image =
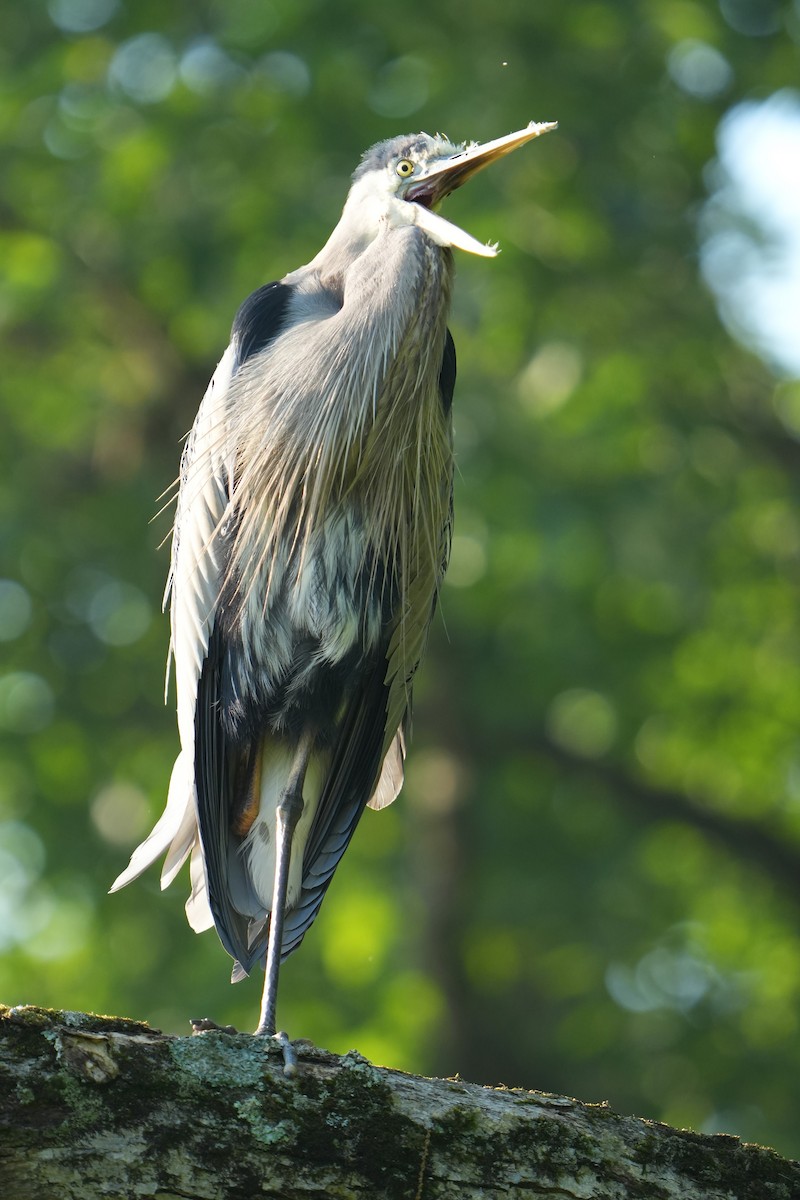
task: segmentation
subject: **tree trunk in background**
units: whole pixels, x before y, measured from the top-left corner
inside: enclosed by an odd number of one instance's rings
[[[0,1011],[0,1111],[4,1120],[0,1150],[0,1194],[7,1200],[87,1200],[115,1196],[173,1200],[251,1200],[256,1196],[285,1200],[356,1200],[511,1200],[537,1198],[616,1200],[639,1197],[657,1200],[790,1200],[800,1194],[800,1165],[727,1136],[703,1136],[612,1113],[608,1108],[539,1093],[482,1088],[458,1081],[424,1079],[374,1067],[354,1051],[340,1058],[300,1042],[300,1075],[290,1082],[266,1043],[249,1035],[206,1034],[193,1038],[166,1037],[134,1022],[27,1008]]]

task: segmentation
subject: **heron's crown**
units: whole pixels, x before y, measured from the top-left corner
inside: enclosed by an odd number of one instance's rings
[[[424,132],[416,134],[399,135],[393,138],[377,143],[364,152],[360,163],[353,174],[353,182],[357,182],[370,172],[384,170],[394,161],[406,158],[420,164],[456,153],[462,148],[450,143],[448,139],[440,135],[432,136]]]

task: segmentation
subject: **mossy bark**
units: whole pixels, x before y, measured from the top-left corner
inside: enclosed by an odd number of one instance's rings
[[[541,1197],[565,1200],[788,1200],[800,1196],[800,1164],[727,1136],[703,1136],[612,1113],[608,1108],[541,1093],[479,1087],[458,1081],[417,1078],[373,1066],[354,1051],[340,1058],[299,1042],[300,1073],[292,1082],[283,1077],[282,1061],[262,1038],[213,1032],[186,1038],[166,1037],[144,1025],[117,1019],[25,1008],[0,1010],[0,1195],[6,1200],[86,1200],[117,1197],[157,1200],[247,1200],[262,1197],[284,1200],[485,1200]]]

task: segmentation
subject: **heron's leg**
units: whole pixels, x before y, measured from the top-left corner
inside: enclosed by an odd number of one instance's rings
[[[266,965],[266,973],[262,999],[260,1018],[255,1034],[277,1038],[283,1049],[286,1075],[292,1075],[297,1071],[294,1053],[286,1033],[276,1031],[276,1005],[292,842],[297,823],[304,808],[303,789],[306,771],[314,739],[312,734],[305,733],[298,744],[289,778],[276,808],[276,860]]]

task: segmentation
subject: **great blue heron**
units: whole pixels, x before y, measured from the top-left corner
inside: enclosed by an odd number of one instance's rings
[[[231,341],[208,387],[183,454],[168,587],[181,749],[172,772],[166,810],[111,889],[118,890],[167,850],[160,881],[165,888],[191,855],[191,894],[185,910],[194,931],[215,927],[240,979],[267,957],[259,1033],[280,1039],[291,1072],[289,1039],[275,1031],[279,964],[298,946],[315,917],[365,806],[379,809],[391,803],[401,788],[412,687],[449,555],[453,474],[451,403],[456,371],[455,349],[446,325],[453,275],[452,246],[487,257],[496,254],[434,211],[441,200],[481,169],[555,125],[531,123],[527,128],[483,145],[458,146],[423,133],[387,140],[367,151],[355,173],[342,216],[325,246],[309,264],[252,293],[234,320]]]

